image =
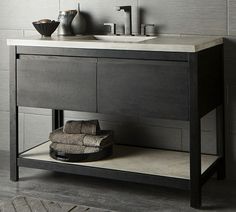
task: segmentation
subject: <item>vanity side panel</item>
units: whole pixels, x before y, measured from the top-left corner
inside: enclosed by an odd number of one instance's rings
[[[48,56],[19,55],[21,56],[17,61],[17,92],[18,106],[36,107],[58,109],[62,109],[93,112],[96,112],[96,66],[97,60],[95,59],[76,58]]]
[[[201,117],[205,115],[220,105],[223,104],[224,100],[224,87],[223,82],[224,84],[223,62],[223,45],[218,45],[220,46],[213,47],[209,49],[201,51],[198,54],[198,72],[199,102],[199,108]]]
[[[98,112],[101,113],[125,115],[134,116],[138,116],[184,120],[189,120],[189,93],[188,70],[188,64],[184,62],[166,61],[127,60],[113,59],[98,59]]]

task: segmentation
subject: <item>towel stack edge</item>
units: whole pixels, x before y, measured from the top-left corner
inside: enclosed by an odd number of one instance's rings
[[[112,153],[113,141],[113,131],[107,131],[101,130],[99,124],[98,120],[90,120],[88,121],[67,121],[64,127],[59,128],[51,132],[49,136],[49,140],[51,141],[50,148],[50,153],[55,159],[58,154],[62,154],[77,155],[76,160],[79,157],[83,158],[82,154],[83,155],[90,155],[89,157],[98,159],[98,158],[110,155]],[[68,160],[74,160],[69,157]]]
[[[59,152],[62,152],[70,154],[86,154],[95,153],[99,152],[104,149],[112,146],[112,144],[108,145],[107,146],[102,148],[100,147],[92,147],[71,145],[65,144],[55,143],[51,143],[50,148],[51,148]]]
[[[78,121],[75,121],[71,120],[66,122],[63,128],[63,132],[69,134],[82,134],[93,135],[97,135],[99,133],[100,129],[99,121],[97,120]]]
[[[99,135],[91,136],[93,135],[79,134],[70,134],[64,133],[62,128],[60,128],[50,133],[49,138],[49,139],[52,143],[56,143],[70,145],[78,146],[95,147],[105,147],[113,143],[113,139],[112,132],[110,131],[101,131],[101,134]]]

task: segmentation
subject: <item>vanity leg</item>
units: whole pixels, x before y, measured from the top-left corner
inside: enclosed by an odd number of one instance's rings
[[[17,47],[14,46],[10,47],[10,98],[10,180],[14,181],[18,181],[19,179],[19,169],[17,161],[19,153],[18,144],[19,140],[18,129],[18,116],[17,97],[16,72],[17,71],[16,66],[16,48]]]
[[[19,179],[19,168],[17,164],[18,152],[18,137],[19,139],[18,130],[18,108],[14,109],[16,110],[11,109],[10,116],[10,180],[14,181],[18,181]]]
[[[191,199],[191,207],[196,208],[200,208],[201,206],[201,156],[201,136],[200,119],[196,117],[195,121],[193,117],[192,116],[192,120],[190,122],[190,179]]]
[[[222,180],[225,179],[225,138],[225,134],[224,117],[224,106],[222,105],[220,106],[218,106],[216,110],[216,123],[217,127],[216,127],[217,145],[217,152],[218,154],[221,158],[218,168],[217,172],[217,176],[218,180]]]
[[[52,130],[58,129],[59,128],[63,126],[64,124],[64,111],[62,110],[52,110]]]
[[[200,208],[201,206],[201,199],[202,201],[201,194],[201,158],[201,124],[199,108],[199,104],[198,83],[198,54],[196,53],[194,54],[190,54],[189,58],[190,68],[190,183],[191,203],[191,207],[196,208]]]

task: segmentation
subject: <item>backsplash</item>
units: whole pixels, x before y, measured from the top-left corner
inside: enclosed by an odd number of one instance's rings
[[[87,15],[89,24],[89,31],[95,33],[100,33],[104,32],[103,22],[113,22],[119,25],[123,24],[123,18],[121,13],[115,11],[115,6],[126,5],[132,5],[141,7],[141,23],[157,24],[158,28],[158,32],[165,34],[189,34],[212,35],[223,35],[229,37],[226,41],[225,50],[225,81],[227,92],[227,145],[228,175],[229,178],[236,179],[236,172],[232,167],[236,166],[236,112],[235,108],[236,96],[236,73],[235,75],[236,59],[236,26],[236,0],[133,0],[80,0],[81,10]],[[9,58],[6,43],[6,38],[32,35],[37,33],[33,30],[31,22],[43,18],[57,19],[59,10],[77,9],[77,0],[36,0],[32,1],[24,0],[19,0],[17,4],[12,0],[0,1],[0,7],[2,11],[0,14],[0,57],[1,55],[0,67],[0,149],[8,150],[9,142],[9,69],[8,62]],[[66,112],[66,120],[70,119],[97,118],[101,120],[102,126],[107,128],[116,129],[116,134],[117,140],[126,143],[130,143],[130,138],[125,131],[126,126],[136,126],[131,129],[133,133],[140,130],[143,132],[143,137],[150,146],[160,147],[174,149],[188,150],[188,132],[189,128],[188,123],[180,121],[157,120],[142,118],[138,118],[134,119],[129,117],[105,116],[101,114],[92,114],[84,113]],[[20,127],[21,150],[43,140],[47,139],[49,131],[51,130],[51,111],[28,108],[22,108],[20,116],[21,129]],[[215,152],[216,148],[215,143],[215,113],[213,112],[202,119],[203,140],[202,144],[204,152]],[[149,137],[145,137],[148,132]]]
[[[219,0],[201,0],[197,1],[191,0],[121,0],[96,0],[90,1],[84,0],[80,0],[81,10],[90,16],[90,31],[99,32],[104,28],[102,23],[109,22],[113,22],[119,25],[123,23],[123,18],[121,14],[115,11],[115,6],[126,5],[138,6],[141,11],[141,23],[147,23],[156,24],[158,27],[158,32],[166,34],[191,34],[214,35],[223,35],[227,34],[227,13],[226,9],[227,1]],[[76,7],[75,1],[69,0],[66,4],[64,0],[61,3],[61,8],[66,9]]]
[[[118,24],[122,23],[123,18],[121,14],[115,10],[115,6],[122,5],[129,5],[141,7],[141,23],[152,23],[157,25],[160,33],[175,34],[191,34],[214,35],[227,35],[229,31],[232,35],[236,33],[236,29],[235,24],[236,16],[234,12],[236,9],[236,4],[234,0],[221,0],[201,0],[197,1],[191,0],[111,0],[95,0],[91,1],[85,0],[80,0],[81,10],[89,16],[90,30],[93,29],[95,32],[103,30],[103,22],[114,22]],[[0,5],[3,9],[0,15],[1,20],[0,29],[22,30],[23,29],[33,29],[31,22],[42,18],[57,19],[59,10],[76,9],[78,1],[74,0],[37,0],[33,2],[24,0],[20,0],[19,4],[15,4],[14,0],[10,0],[6,2],[1,0]],[[24,10],[27,6],[27,12]]]

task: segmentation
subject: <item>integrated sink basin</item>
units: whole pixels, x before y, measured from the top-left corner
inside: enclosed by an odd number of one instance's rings
[[[157,37],[138,36],[117,36],[101,35],[93,35],[93,37],[95,40],[107,42],[126,42],[130,43],[131,42],[136,43],[148,40],[155,38]]]
[[[109,42],[126,43],[137,43],[149,40],[156,38],[157,37],[152,36],[146,37],[148,36],[128,36],[120,35],[122,36],[114,35],[80,35],[82,36],[78,35],[80,36],[69,37],[70,40],[79,41],[92,41]],[[63,37],[63,40],[65,40],[65,37]]]

